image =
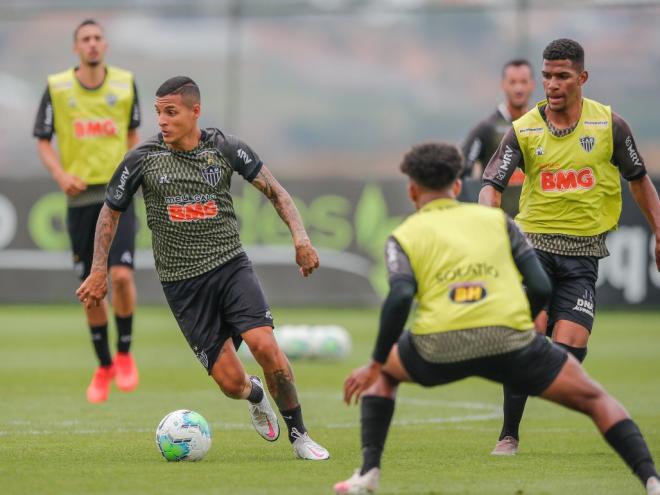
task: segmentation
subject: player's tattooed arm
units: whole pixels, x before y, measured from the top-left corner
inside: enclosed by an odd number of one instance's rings
[[[264,372],[268,388],[277,406],[280,411],[292,409],[299,405],[297,394],[294,381],[294,376],[291,367],[287,363],[287,369],[277,369],[272,372]]]
[[[109,251],[114,238],[118,223],[121,213],[113,210],[104,204],[101,210],[97,221],[95,235],[93,260],[90,274],[76,292],[79,299],[82,302],[89,308],[93,306],[98,306],[105,296],[107,292],[107,267]]]
[[[306,277],[319,267],[319,261],[318,254],[312,245],[305,229],[299,213],[291,197],[288,193],[279,183],[265,166],[262,167],[256,177],[252,180],[252,184],[266,196],[270,200],[281,219],[285,222],[291,232],[296,252],[296,261],[300,269],[301,274]]]

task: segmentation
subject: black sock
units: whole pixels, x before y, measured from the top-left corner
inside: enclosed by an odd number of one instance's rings
[[[100,366],[109,366],[112,364],[112,360],[109,348],[108,339],[107,322],[105,325],[91,326],[90,327],[92,341]]]
[[[255,404],[261,402],[264,395],[264,391],[256,377],[250,376],[250,381],[252,386],[249,394],[246,399],[250,402]]]
[[[287,410],[279,410],[287,426],[288,430],[288,436],[291,443],[298,438],[293,436],[294,431],[301,435],[307,432],[303,422],[301,407],[299,404],[297,407]]]
[[[618,422],[605,432],[604,437],[610,445],[621,457],[624,461],[645,485],[649,477],[658,476],[650,453],[647,445],[637,425],[630,419],[625,419]]]
[[[361,405],[361,440],[362,446],[363,462],[360,473],[364,474],[374,467],[380,467],[380,462],[389,428],[394,412],[395,401],[389,398],[377,396],[367,396],[362,398]]]
[[[117,327],[118,337],[117,344],[117,348],[118,352],[125,353],[129,352],[130,347],[132,339],[132,324],[133,314],[125,317],[122,317],[115,315],[115,319]]]
[[[587,353],[587,348],[579,348],[570,346],[559,342],[554,343],[564,348],[568,352],[572,354],[581,364],[586,357]]]
[[[503,412],[504,418],[503,425],[499,439],[500,440],[507,436],[510,436],[519,441],[519,426],[522,419],[527,398],[527,395],[521,394],[512,390],[512,389],[505,385],[503,388],[504,393]]]

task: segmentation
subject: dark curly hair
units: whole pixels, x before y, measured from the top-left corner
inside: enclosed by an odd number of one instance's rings
[[[584,69],[584,48],[577,42],[570,39],[563,38],[554,40],[547,45],[543,52],[543,60],[570,60],[575,68],[581,71]]]
[[[414,146],[404,157],[399,170],[412,180],[424,188],[432,190],[443,190],[450,186],[458,176],[462,168],[463,158],[458,149],[453,145],[445,143],[425,143]]]

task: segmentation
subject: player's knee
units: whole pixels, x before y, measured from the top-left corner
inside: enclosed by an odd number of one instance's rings
[[[587,347],[574,347],[570,345],[560,342],[554,342],[559,346],[563,348],[568,352],[574,356],[581,364],[586,357],[587,353]]]
[[[279,347],[275,339],[270,335],[250,342],[249,346],[250,350],[255,358],[259,363],[276,358],[280,351]]]
[[[225,375],[221,377],[213,377],[219,386],[223,394],[230,398],[239,399],[244,395],[246,384],[245,375],[237,375],[233,376],[229,375]]]
[[[126,267],[121,266],[119,267],[113,267],[110,272],[110,278],[112,287],[114,291],[126,291],[133,283],[133,274],[132,270]]]

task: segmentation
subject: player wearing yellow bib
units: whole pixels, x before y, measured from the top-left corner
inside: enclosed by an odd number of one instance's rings
[[[106,185],[126,152],[138,142],[137,128],[140,122],[138,99],[132,73],[103,63],[107,45],[102,28],[93,20],[89,19],[82,22],[74,32],[74,51],[79,57],[79,66],[50,76],[38,111],[33,134],[38,140],[38,153],[45,166],[67,197],[67,227],[71,241],[74,261],[79,277],[83,280],[89,275],[92,261],[94,237],[96,222],[105,197]],[[93,344],[99,363],[87,391],[87,399],[94,403],[105,401],[108,397],[110,384],[114,377],[120,390],[131,391],[138,385],[138,372],[130,352],[136,293],[133,277],[133,259],[135,239],[135,215],[132,206],[127,215],[122,216],[109,260],[113,307],[118,331],[117,352],[113,361],[108,344],[108,317],[105,303],[85,310]],[[57,137],[57,152],[50,141],[54,133]]]
[[[542,308],[551,292],[551,284],[534,251],[516,225],[500,210],[455,201],[462,185],[458,177],[463,159],[455,147],[444,144],[425,144],[413,148],[404,158],[401,169],[409,178],[408,194],[417,211],[393,232],[386,245],[386,262],[389,273],[390,290],[383,304],[377,340],[370,364],[352,371],[344,385],[344,399],[347,404],[361,397],[361,432],[363,463],[352,477],[334,485],[337,494],[372,493],[377,490],[380,476],[380,461],[393,413],[397,388],[400,382],[413,382],[429,387],[448,383],[472,376],[478,376],[507,385],[520,393],[536,395],[589,415],[609,443],[647,486],[658,488],[648,493],[660,495],[660,482],[647,446],[639,430],[620,404],[589,378],[575,358],[534,331],[532,319]],[[411,330],[402,332],[415,296],[418,304]]]
[[[634,199],[646,217],[654,233],[656,263],[660,271],[660,204],[657,193],[646,172],[643,160],[627,123],[607,106],[582,96],[582,87],[589,77],[584,68],[584,50],[574,40],[560,39],[552,42],[545,48],[542,75],[546,99],[514,123],[513,129],[506,134],[485,170],[479,203],[500,207],[502,194],[514,169],[518,166],[525,174],[520,200],[520,212],[515,220],[531,242],[554,285],[554,290],[548,306],[536,323],[539,330],[545,332],[582,362],[585,358],[595,312],[595,287],[598,276],[598,260],[609,255],[604,241],[608,232],[616,228],[621,210],[621,195],[620,176],[627,180]],[[518,448],[520,423],[527,398],[504,388],[504,425],[492,455],[514,455]]]

